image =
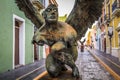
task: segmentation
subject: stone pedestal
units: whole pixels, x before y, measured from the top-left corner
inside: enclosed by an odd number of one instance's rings
[[[65,71],[67,72],[62,72],[58,77],[54,78],[51,77],[47,74],[40,79],[38,80],[83,80],[79,78],[76,78],[72,77],[72,72],[70,71]]]

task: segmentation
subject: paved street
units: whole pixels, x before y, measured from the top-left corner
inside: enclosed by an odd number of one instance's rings
[[[114,79],[112,75],[111,76],[109,72],[104,69],[106,68],[103,68],[99,62],[91,55],[91,53],[86,50],[83,52],[79,52],[79,54],[78,58],[76,62],[77,67],[78,66],[81,78],[78,80],[117,80],[115,79]],[[55,80],[77,80],[75,79],[65,79],[60,77],[60,79],[58,78],[53,79]],[[52,79],[42,79],[44,78],[40,79],[41,80],[54,80]],[[70,75],[69,73],[68,77]],[[62,76],[64,76],[63,74]]]
[[[83,52],[79,52],[79,57],[76,63],[79,68],[80,74],[82,78],[82,80],[116,80],[110,75],[111,74],[107,72],[96,60],[97,59],[94,59],[92,55],[86,50]]]
[[[110,74],[110,73],[105,70],[97,61],[86,49],[84,52],[79,52],[79,54],[78,58],[76,62],[76,64],[79,68],[80,75],[82,79],[83,80],[115,80]],[[1,74],[0,75],[0,80],[32,80],[39,75],[45,70],[44,65],[45,64],[43,59],[42,62],[40,61],[36,63],[28,65],[22,68],[13,70],[12,71]],[[34,66],[34,70],[33,68]]]

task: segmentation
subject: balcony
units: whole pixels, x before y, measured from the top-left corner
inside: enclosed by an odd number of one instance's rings
[[[104,17],[104,23],[111,21],[110,20],[110,14],[105,14]]]
[[[120,16],[120,0],[115,0],[113,4],[112,5],[112,15],[115,16]]]

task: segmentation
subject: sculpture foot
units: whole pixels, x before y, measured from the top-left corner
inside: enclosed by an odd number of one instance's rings
[[[58,76],[59,74],[60,73],[56,73],[48,72],[50,76],[54,78]]]
[[[62,71],[67,71],[68,69],[64,66],[62,66]]]
[[[79,73],[77,66],[76,68],[74,68],[72,73],[73,77],[79,78],[79,76],[80,78]]]

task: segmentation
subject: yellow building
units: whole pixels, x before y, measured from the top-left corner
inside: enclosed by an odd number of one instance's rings
[[[92,25],[91,29],[88,29],[87,33],[86,31],[86,45],[89,46],[93,46],[91,47],[97,49],[96,38],[96,32],[97,24],[96,26],[97,22],[96,22]]]
[[[57,20],[65,22],[66,18],[67,18],[67,14],[63,15],[65,16],[59,16],[59,19]]]
[[[120,44],[119,46],[120,42],[120,39],[119,34],[120,36],[119,32],[120,34],[119,30],[120,32],[120,0],[105,0],[104,3],[104,23],[106,31],[106,40],[107,46],[106,44],[107,52],[108,53],[109,53],[114,56],[120,58],[120,50],[119,52]],[[108,30],[113,30],[113,35],[109,33],[111,33],[112,32]]]
[[[89,46],[91,45],[91,40],[90,36],[91,32],[89,30],[87,36],[86,41],[86,45]]]

